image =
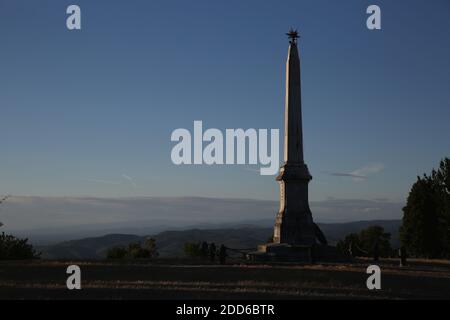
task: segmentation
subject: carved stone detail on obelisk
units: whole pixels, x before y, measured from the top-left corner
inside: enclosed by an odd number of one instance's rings
[[[308,183],[312,178],[304,161],[303,156],[303,144],[302,123],[301,100],[300,61],[297,45],[298,33],[291,29],[288,34],[290,41],[286,66],[286,86],[285,109],[284,155],[284,165],[280,168],[280,172],[277,178],[280,186],[280,207],[276,219],[274,230],[273,243],[284,243],[294,245],[313,245],[316,243],[315,236],[315,228],[308,202]]]

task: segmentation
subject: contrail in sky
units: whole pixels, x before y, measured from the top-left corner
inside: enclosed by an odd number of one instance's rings
[[[122,177],[127,180],[135,187],[137,186],[133,179],[129,176],[125,174],[122,174]]]

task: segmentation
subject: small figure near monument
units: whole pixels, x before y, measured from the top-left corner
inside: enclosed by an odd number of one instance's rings
[[[216,248],[215,244],[214,243],[210,243],[209,248],[209,254],[210,262],[214,263],[217,249]]]
[[[201,244],[200,253],[201,257],[205,259],[208,258],[209,254],[209,247],[207,242],[205,241],[204,240]]]
[[[354,248],[353,241],[350,241],[349,245],[348,246],[348,255],[350,259],[353,259],[354,255]]]
[[[222,264],[222,265],[226,263],[226,259],[227,255],[226,251],[226,247],[222,244],[219,249],[219,255],[218,253],[220,264]]]
[[[378,262],[379,261],[380,253],[380,248],[378,239],[376,239],[374,244],[373,247],[373,260],[374,262]]]
[[[403,245],[398,251],[400,259],[400,267],[403,267],[407,265],[407,252],[405,247]]]

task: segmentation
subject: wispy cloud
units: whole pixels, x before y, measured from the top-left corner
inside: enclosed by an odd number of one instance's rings
[[[130,182],[133,186],[134,187],[136,187],[137,186],[133,179],[129,176],[125,174],[122,174],[122,177]]]
[[[381,209],[382,208],[374,207],[367,207],[361,210],[366,213],[367,213],[380,211]]]
[[[106,180],[100,179],[84,178],[80,180],[96,183],[102,184],[113,185],[123,185],[127,183],[131,184],[134,188],[135,187],[137,186],[133,178],[126,174],[122,174],[121,177],[121,179],[115,180]],[[126,181],[125,183],[123,180],[124,178]]]
[[[383,171],[385,167],[384,166],[382,163],[371,163],[359,169],[355,170],[352,172],[351,173],[355,175],[361,175],[366,176],[373,173],[377,173]]]
[[[335,172],[329,172],[329,174],[333,176],[350,177],[360,179],[367,179],[367,177],[366,176],[358,175],[351,173]]]
[[[119,185],[121,183],[117,181],[104,180],[100,179],[95,179],[85,178],[87,179],[83,179],[81,180],[91,182],[105,184],[115,185]]]
[[[384,164],[380,163],[371,163],[361,168],[357,169],[356,169],[350,172],[326,172],[329,174],[333,176],[348,177],[353,178],[353,180],[358,181],[365,180],[372,174],[378,173],[384,170]]]

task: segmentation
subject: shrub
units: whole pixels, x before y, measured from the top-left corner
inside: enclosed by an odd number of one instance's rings
[[[127,254],[127,250],[125,248],[121,247],[116,247],[109,249],[107,252],[107,259],[123,259],[125,258]]]
[[[378,256],[387,257],[392,254],[392,248],[390,242],[391,234],[385,232],[383,227],[377,226],[369,226],[368,228],[361,230],[359,234],[353,233],[346,236],[345,239],[338,242],[337,247],[342,253],[354,256],[361,256],[372,257],[375,253],[375,247],[377,246]]]
[[[201,256],[201,244],[199,243],[192,243],[188,242],[184,244],[184,251],[187,256],[192,258],[196,258]]]
[[[107,259],[148,259],[157,257],[158,255],[156,248],[156,243],[155,239],[151,238],[147,238],[144,243],[144,246],[141,245],[141,243],[130,243],[127,248],[119,247],[113,247],[107,251]]]
[[[40,254],[35,251],[32,245],[28,243],[28,239],[20,239],[15,237],[11,235],[6,235],[3,231],[0,237],[0,260],[20,260],[35,259],[39,258]]]

